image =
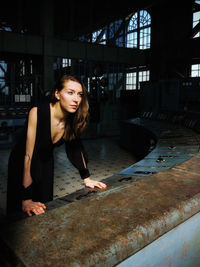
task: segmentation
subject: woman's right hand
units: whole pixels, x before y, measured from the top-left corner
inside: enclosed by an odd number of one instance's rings
[[[37,215],[41,214],[45,212],[46,207],[43,203],[39,202],[35,202],[31,200],[33,199],[30,199],[26,200],[22,200],[22,210],[28,214],[28,216],[32,216],[31,211]]]

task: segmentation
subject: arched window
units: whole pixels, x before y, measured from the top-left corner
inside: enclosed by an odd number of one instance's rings
[[[193,32],[192,37],[195,38],[199,38],[200,36],[200,0],[194,0],[193,7]],[[192,64],[191,67],[191,77],[200,77],[200,66],[199,62],[195,62],[195,64]]]
[[[119,20],[115,21],[111,23],[110,22],[109,29],[109,44],[119,46],[117,47],[122,47],[124,46],[123,33],[123,25],[124,25],[122,20]]]
[[[104,44],[105,46],[106,42],[106,29],[104,28],[105,29],[101,29],[92,33],[92,41],[93,43]]]
[[[195,0],[194,2],[193,15],[193,29],[197,29],[195,31],[196,34],[192,37],[195,38],[200,37],[200,2],[199,0]]]
[[[9,27],[6,21],[2,21],[0,18],[0,31],[7,31],[11,32],[12,30],[10,26]]]
[[[133,14],[133,15],[130,19],[127,29],[127,34],[126,47],[131,48],[146,49],[150,48],[151,38],[151,17],[149,13],[145,10],[141,10],[137,12]]]

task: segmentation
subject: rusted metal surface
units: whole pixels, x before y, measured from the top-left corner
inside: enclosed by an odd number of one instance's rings
[[[94,266],[111,267],[121,262],[195,214],[200,211],[200,170],[199,137],[189,130],[178,128],[169,124],[163,123],[158,124],[147,121],[137,120],[140,125],[152,130],[160,138],[155,149],[142,160],[131,166],[131,172],[120,172],[104,180],[108,187],[105,192],[98,189],[83,189],[47,204],[47,213],[2,225],[0,233],[0,244],[4,254],[14,257],[12,262],[16,261],[19,266]]]
[[[116,266],[119,267],[162,267],[179,267],[177,266],[186,267],[200,267],[200,227],[199,223],[200,219],[200,213],[198,213],[193,216],[165,234],[133,255]]]
[[[177,167],[167,171],[155,174],[147,179],[143,179],[116,187],[111,189],[94,195],[89,198],[83,199],[50,211],[42,215],[27,218],[5,227],[1,233],[1,237],[16,254],[26,266],[113,266],[125,259],[156,239],[200,210],[200,186],[199,169],[190,173],[184,170],[183,165],[182,168]],[[192,166],[199,162],[199,157],[195,157],[183,163]]]
[[[140,137],[137,137],[138,126],[142,127],[149,130],[153,131],[154,135],[157,136],[157,140],[156,147],[140,161],[119,172],[119,174],[129,175],[136,176],[148,176],[168,169],[187,160],[199,152],[200,144],[200,140],[199,135],[190,129],[184,128],[179,125],[170,124],[169,122],[161,122],[149,120],[138,118],[124,122],[122,130],[122,134],[123,138],[126,136],[125,140],[121,140],[122,146],[124,142],[126,148],[131,141],[137,143]],[[136,133],[134,137],[134,133]]]

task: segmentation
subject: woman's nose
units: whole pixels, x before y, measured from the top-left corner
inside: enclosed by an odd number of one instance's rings
[[[77,102],[79,101],[79,99],[78,95],[74,94],[73,100]]]

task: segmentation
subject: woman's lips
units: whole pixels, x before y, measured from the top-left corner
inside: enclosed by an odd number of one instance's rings
[[[78,107],[75,105],[71,105],[72,108],[76,109]]]

